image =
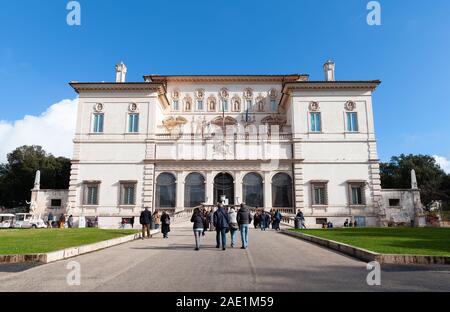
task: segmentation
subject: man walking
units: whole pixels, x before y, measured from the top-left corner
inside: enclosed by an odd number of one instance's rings
[[[224,208],[223,204],[220,203],[218,208],[214,215],[213,220],[214,218],[214,226],[216,230],[216,244],[217,242],[216,248],[220,248],[220,242],[222,242],[222,250],[226,250],[226,234],[229,230],[229,217]]]
[[[54,214],[53,216],[52,212],[49,212],[47,220],[48,220],[47,227],[49,228],[53,228]]]
[[[243,204],[241,204],[241,206],[237,214],[237,223],[238,223],[241,235],[241,239],[242,245],[241,249],[245,249],[248,248],[248,237],[249,225],[250,225],[252,221],[252,217],[250,212],[248,208]]]
[[[142,226],[142,239],[146,238],[145,237],[145,233],[147,233],[147,238],[150,238],[150,224],[151,226],[152,217],[151,213],[148,209],[148,207],[145,207],[145,210],[141,212],[140,219],[140,223]]]

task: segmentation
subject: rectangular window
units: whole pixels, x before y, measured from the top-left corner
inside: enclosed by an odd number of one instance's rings
[[[400,205],[400,199],[389,199],[389,206],[392,207],[399,207]]]
[[[51,207],[61,207],[62,203],[62,200],[60,199],[51,199]]]
[[[93,128],[93,132],[96,133],[103,133],[104,118],[104,114],[96,114],[98,113],[94,114]]]
[[[129,119],[128,132],[131,133],[138,133],[139,131],[139,114],[133,113],[134,114],[129,114]]]
[[[347,131],[350,132],[358,132],[358,124],[357,113],[355,112],[348,112],[347,115]]]
[[[327,218],[316,218],[316,224],[319,225],[327,224],[328,221]]]
[[[365,205],[364,190],[364,185],[361,183],[353,183],[352,185],[351,183],[349,188],[350,194],[350,204],[353,205]]]
[[[311,132],[320,132],[322,131],[321,120],[321,113],[319,112],[312,112],[314,113],[310,113],[311,121]]]
[[[228,100],[222,100],[222,111],[228,111]]]
[[[173,110],[178,111],[179,109],[179,101],[177,100],[173,100]]]
[[[98,198],[99,184],[97,183],[87,183],[86,185],[85,183],[84,194],[84,205],[98,205]]]
[[[135,198],[136,184],[134,183],[121,183],[121,199],[120,204],[123,205],[135,205]]]
[[[253,109],[252,104],[252,100],[247,100],[246,103],[246,110],[251,111]]]
[[[278,110],[277,101],[272,99],[270,102],[271,108],[272,111],[275,112]]]
[[[327,184],[325,183],[313,183],[311,184],[312,188],[312,205],[327,205],[328,203]]]
[[[198,110],[200,111],[204,109],[203,104],[203,100],[198,100],[197,103],[197,110]]]

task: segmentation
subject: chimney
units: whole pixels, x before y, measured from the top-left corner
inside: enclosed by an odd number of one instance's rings
[[[333,61],[329,60],[324,64],[325,81],[335,81],[335,64]]]
[[[121,63],[116,65],[116,82],[119,83],[124,83],[126,79],[126,75],[127,69],[124,63],[122,61]]]

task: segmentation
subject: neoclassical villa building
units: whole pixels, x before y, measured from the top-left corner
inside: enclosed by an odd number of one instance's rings
[[[79,95],[77,122],[69,193],[56,195],[64,198],[58,203],[75,216],[97,217],[100,227],[116,227],[122,219],[138,216],[143,208],[178,211],[204,204],[211,205],[221,200],[230,205],[245,204],[252,207],[280,209],[285,214],[301,209],[305,214],[307,226],[316,227],[327,221],[342,225],[346,219],[356,220],[360,226],[382,225],[399,216],[414,220],[420,201],[418,190],[381,190],[380,173],[374,124],[372,95],[381,81],[335,81],[335,63],[329,61],[324,66],[325,81],[310,81],[308,75],[202,75],[172,76],[152,75],[144,76],[144,82],[125,82],[126,68],[123,63],[116,65],[116,82],[71,82],[70,84]],[[44,204],[48,210],[54,204]]]

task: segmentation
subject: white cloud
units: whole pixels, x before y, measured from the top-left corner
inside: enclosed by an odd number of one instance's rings
[[[445,157],[434,155],[436,156],[433,156],[436,161],[443,170],[448,174],[450,174],[450,160]]]
[[[56,156],[64,156],[70,158],[72,157],[73,143],[72,141],[74,136],[76,121],[78,99],[70,100],[67,99],[52,105],[43,113],[39,116],[34,116],[26,115],[23,119],[12,122],[6,121],[0,121],[0,163],[6,162],[7,154],[16,148],[23,145],[41,145],[45,151],[51,153]]]

